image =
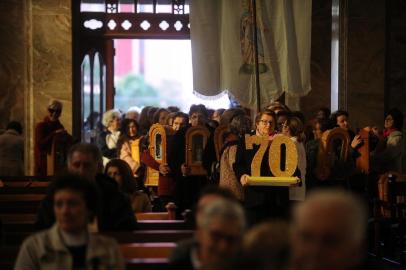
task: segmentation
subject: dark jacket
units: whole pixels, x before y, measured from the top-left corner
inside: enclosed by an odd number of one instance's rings
[[[117,183],[114,180],[103,174],[98,174],[96,177],[96,184],[100,191],[101,201],[100,210],[98,215],[98,226],[100,231],[130,231],[136,229],[137,225],[134,213],[133,213],[129,199],[124,194],[119,191]],[[51,227],[55,222],[55,218],[53,208],[53,199],[49,194],[40,204],[37,215],[36,227],[39,229],[46,229]]]
[[[252,225],[272,217],[275,218],[283,218],[287,216],[287,211],[289,200],[289,191],[287,187],[254,186],[246,186],[244,189],[244,194],[245,200],[243,204],[246,210],[248,222],[251,226]],[[240,181],[241,176],[244,174],[251,175],[251,163],[260,146],[254,144],[252,149],[246,149],[245,136],[238,142],[237,149],[236,160],[233,166],[234,171],[238,181]],[[269,148],[268,146],[261,162],[261,176],[273,176],[268,164]],[[297,169],[294,175],[299,174]],[[252,133],[248,135],[253,135],[256,133]]]
[[[97,145],[99,148],[103,156],[109,159],[116,158],[117,158],[117,147],[111,149],[107,146],[106,139],[107,135],[111,134],[111,132],[104,130],[103,130],[98,137],[97,141]]]
[[[237,145],[237,149],[236,160],[233,166],[234,171],[238,181],[240,181],[242,175],[246,174],[251,176],[251,163],[254,157],[260,146],[255,144],[251,150],[246,149],[245,142],[245,137],[242,137]],[[247,187],[244,189],[245,193],[245,207],[252,207],[264,204],[266,199],[266,191],[272,189],[268,187]],[[269,147],[268,147],[265,153],[261,163],[261,176],[272,176],[268,163]],[[250,135],[255,135],[255,133],[251,133]]]
[[[197,248],[197,242],[195,238],[192,238],[179,242],[176,248],[175,248],[170,256],[169,261],[169,269],[173,270],[177,269],[188,270],[194,270],[191,258],[191,253],[193,249]]]

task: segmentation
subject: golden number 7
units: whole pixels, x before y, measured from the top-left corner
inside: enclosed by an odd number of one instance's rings
[[[260,147],[255,154],[253,159],[251,163],[251,176],[261,176],[260,173],[261,165],[263,158],[264,155],[268,146],[269,146],[269,141],[267,137],[262,137],[254,135],[250,135],[246,134],[248,135],[245,135],[245,139],[246,149],[251,150],[253,149],[253,145],[260,145]]]

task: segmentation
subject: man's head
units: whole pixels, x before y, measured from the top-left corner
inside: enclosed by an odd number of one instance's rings
[[[69,172],[80,175],[81,177],[85,178],[90,181],[94,181],[97,173],[101,172],[102,166],[102,157],[99,149],[96,145],[84,143],[79,143],[72,146],[68,152],[67,161],[67,167]]]
[[[344,270],[351,269],[359,264],[363,254],[363,243],[366,226],[366,212],[362,203],[352,195],[343,191],[333,190],[328,191],[319,191],[312,194],[301,204],[297,206],[293,214],[292,237],[293,265],[298,269],[309,270],[327,269],[332,270]]]
[[[241,245],[241,239],[245,226],[245,219],[242,207],[236,202],[225,199],[220,199],[212,202],[204,208],[198,221],[196,235],[199,246],[199,259],[204,267],[217,266],[222,263],[233,257],[239,249]]]

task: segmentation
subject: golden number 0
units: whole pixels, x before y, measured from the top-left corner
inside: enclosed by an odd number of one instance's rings
[[[296,170],[298,163],[298,156],[297,149],[295,144],[289,137],[281,135],[277,135],[279,136],[275,136],[271,144],[269,152],[269,166],[273,175],[277,177],[291,177]],[[281,150],[281,144],[284,144],[286,148],[285,170],[283,172],[280,168]]]

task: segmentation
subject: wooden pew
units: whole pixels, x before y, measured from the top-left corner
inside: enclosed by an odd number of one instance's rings
[[[137,213],[135,214],[137,221],[146,220],[171,220],[171,219],[168,212],[144,212],[140,213]]]
[[[101,234],[115,238],[120,244],[131,243],[138,243],[159,242],[177,242],[184,239],[191,238],[195,232],[192,230],[138,230],[131,232],[102,232]]]
[[[14,183],[8,183],[3,186],[0,187],[0,195],[5,194],[21,194],[19,195],[26,194],[46,194],[48,189],[49,182],[18,182]]]
[[[145,220],[175,220],[176,218],[176,206],[173,202],[169,202],[165,207],[167,210],[167,212],[147,212],[135,213],[136,218],[138,221]]]
[[[146,258],[142,259],[130,259],[126,260],[126,269],[131,270],[164,270],[168,269],[168,265],[169,261],[167,258]]]
[[[140,220],[142,221],[138,221],[138,229],[141,230],[192,230],[194,229],[190,222],[189,222],[182,220]]]
[[[120,247],[131,255],[134,251],[136,256],[143,253],[150,254],[152,251],[152,258],[131,258],[125,259],[127,269],[142,270],[153,270],[168,269],[168,258],[167,252],[170,252],[174,245],[173,243],[169,243],[172,245],[161,245],[161,248],[157,245],[153,246],[149,245],[143,247],[147,250],[145,251],[140,250],[141,247],[136,248],[134,247]],[[5,270],[13,270],[14,266],[19,250],[19,246],[12,247],[0,247],[0,269]],[[153,256],[155,250],[160,250],[161,254],[167,257],[159,257]]]
[[[124,244],[120,244],[120,250],[123,255],[124,259],[134,259],[139,258],[137,259],[154,258],[168,258],[173,250],[176,246],[176,243],[160,242],[162,243],[138,243]]]
[[[46,194],[0,194],[0,214],[7,213],[36,213],[37,210],[40,203],[44,198]]]
[[[55,178],[52,176],[0,176],[0,181],[4,182],[2,183],[6,183],[25,182],[50,182]]]

